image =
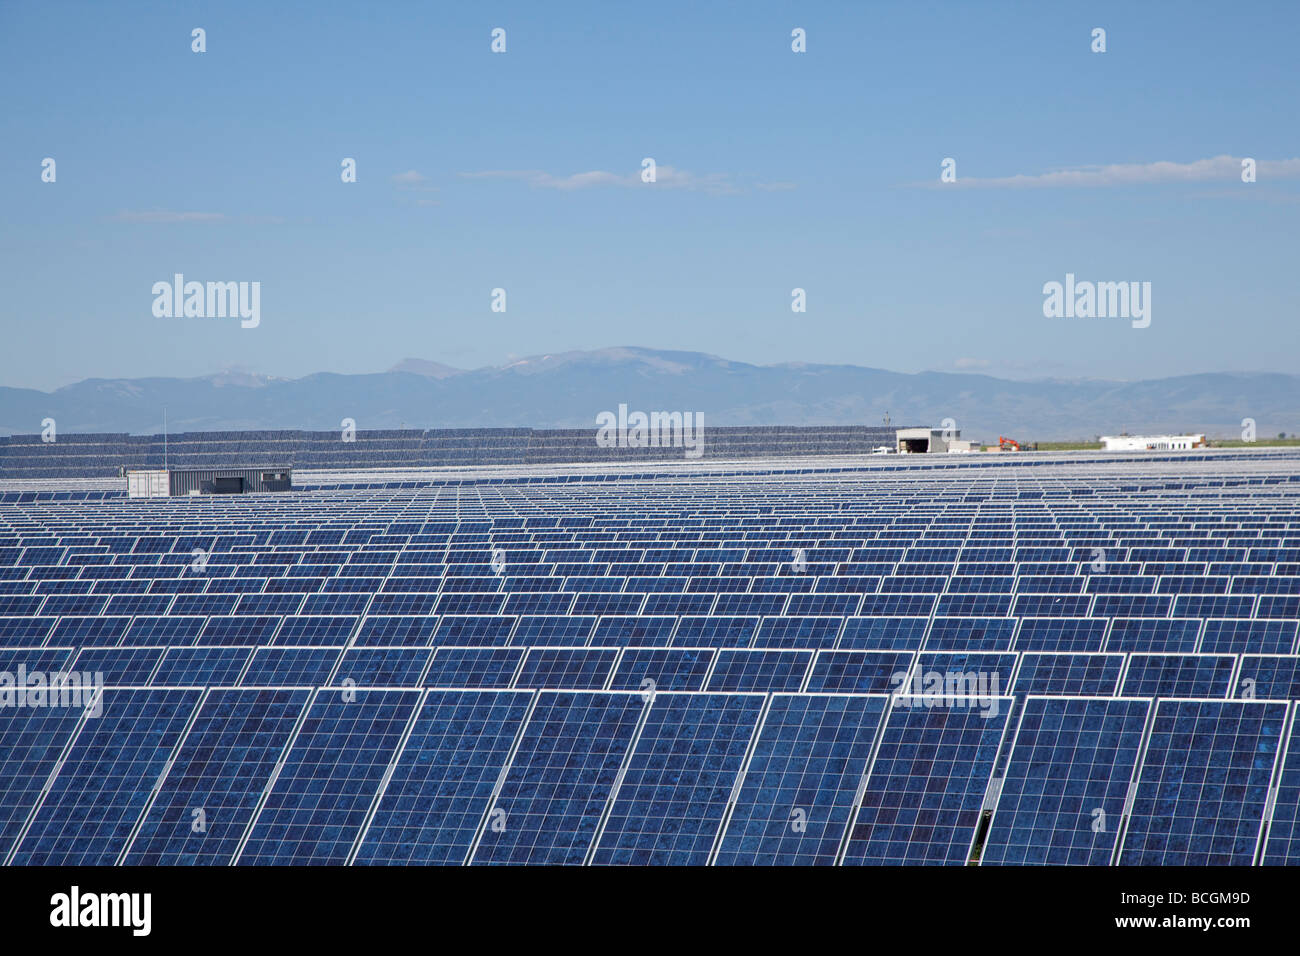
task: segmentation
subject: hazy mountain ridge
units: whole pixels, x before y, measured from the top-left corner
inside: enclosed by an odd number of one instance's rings
[[[225,372],[198,378],[89,379],[49,392],[0,386],[0,434],[37,433],[48,416],[65,432],[158,433],[166,405],[169,430],[336,429],[344,418],[354,418],[358,428],[435,427],[594,427],[596,415],[626,402],[630,409],[703,412],[707,425],[786,424],[880,424],[887,411],[895,424],[954,420],[966,437],[991,441],[1001,434],[1032,440],[1090,438],[1096,434],[1190,429],[1225,436],[1239,435],[1243,418],[1254,418],[1260,437],[1300,431],[1300,376],[1280,374],[1204,373],[1127,383],[1110,381],[1012,381],[974,373],[898,373],[867,367],[790,362],[762,367],[702,353],[620,347],[587,352],[573,351],[522,358],[502,366],[464,370],[421,359],[405,359],[387,372],[349,375],[323,372],[292,380],[243,372]]]

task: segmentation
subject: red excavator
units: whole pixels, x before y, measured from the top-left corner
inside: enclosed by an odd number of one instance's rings
[[[1019,442],[1011,438],[999,436],[999,451],[1018,451],[1022,450]]]

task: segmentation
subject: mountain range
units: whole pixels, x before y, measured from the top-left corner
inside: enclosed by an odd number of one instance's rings
[[[0,434],[41,432],[43,418],[54,418],[60,432],[160,433],[165,406],[170,432],[263,429],[333,430],[350,417],[359,429],[478,427],[594,427],[598,413],[626,404],[630,410],[703,412],[706,426],[881,424],[886,413],[894,424],[940,425],[951,417],[965,437],[991,441],[1001,434],[1029,440],[1089,439],[1100,434],[1190,431],[1237,438],[1247,417],[1255,420],[1259,437],[1300,431],[1300,376],[1283,374],[1203,373],[1140,381],[1012,381],[979,374],[931,372],[901,373],[860,366],[799,363],[755,365],[695,352],[618,347],[529,357],[501,365],[468,370],[408,357],[387,371],[368,374],[317,373],[292,380],[236,371],[195,378],[88,379],[50,392],[0,386]]]

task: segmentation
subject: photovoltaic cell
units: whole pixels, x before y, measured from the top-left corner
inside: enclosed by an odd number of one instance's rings
[[[1025,701],[980,862],[984,865],[1107,865],[1111,859],[1130,783],[1139,755],[1150,701],[1088,698],[1030,697]]]
[[[656,694],[616,794],[592,859],[594,864],[705,866],[764,703],[762,694]]]
[[[1228,695],[1230,679],[1237,660],[1229,655],[1157,654],[1132,654],[1120,693],[1127,697],[1193,697],[1222,698]]]
[[[1123,654],[1026,652],[1021,657],[1021,662],[1012,690],[1016,695],[1087,696],[1110,696],[1115,695],[1125,660]]]
[[[411,865],[462,864],[467,856],[528,709],[532,694],[525,691],[430,690],[358,850],[356,864]]]
[[[188,689],[107,689],[103,691],[103,711],[100,717],[88,717],[19,845],[11,862],[24,865],[77,866],[112,865],[120,855],[203,691]]]
[[[598,690],[604,687],[617,658],[618,650],[611,648],[565,648],[535,647],[530,649],[514,684],[515,688],[544,688],[586,690]]]
[[[811,651],[743,650],[720,650],[713,672],[708,681],[706,689],[710,691],[753,692],[797,692],[814,657]]]
[[[182,647],[169,647],[151,681],[154,686],[234,686],[255,648],[244,646],[205,647]]]
[[[892,693],[901,685],[911,670],[915,655],[909,651],[820,651],[816,657],[807,687],[809,693]]]
[[[19,707],[11,706],[0,707],[0,862],[7,857],[58,759],[80,723],[82,708]]]
[[[1158,700],[1153,729],[1141,764],[1139,782],[1118,862],[1125,865],[1250,865],[1254,858],[1271,777],[1281,741],[1286,704],[1265,702]]]
[[[285,758],[284,765],[253,824],[237,863],[259,865],[313,864],[338,865],[346,861],[389,764],[393,758],[420,696],[420,691],[353,689],[318,691],[299,732]]]
[[[868,764],[873,740],[887,702],[884,696],[800,695],[777,694],[772,697],[716,856],[716,865],[833,865],[853,810],[855,796]]]
[[[967,863],[1000,743],[1012,707],[1012,698],[958,699],[955,707],[923,697],[894,697],[878,751],[868,775],[864,795],[845,849],[844,864],[938,864],[961,865]]]
[[[502,811],[503,828],[485,827],[471,861],[475,863],[552,864],[581,864],[593,839],[604,808],[644,712],[643,695],[631,693],[542,691],[508,770],[502,790],[490,813]]]
[[[230,863],[259,800],[312,692],[306,689],[221,689],[212,691],[204,701],[124,860],[126,864],[161,865],[222,865]],[[202,829],[196,829],[195,809],[202,812]]]
[[[527,648],[511,647],[442,647],[437,649],[423,683],[428,687],[508,688],[526,653]]]
[[[644,690],[646,681],[652,681],[655,691],[701,691],[716,652],[710,649],[662,648],[627,648],[619,660],[610,686],[611,690]]]

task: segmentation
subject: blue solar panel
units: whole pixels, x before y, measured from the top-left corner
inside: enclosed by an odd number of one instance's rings
[[[506,688],[510,686],[527,652],[527,648],[509,647],[441,647],[436,650],[423,682],[426,687]]]
[[[1299,711],[1294,711],[1280,772],[1271,818],[1266,821],[1267,829],[1263,852],[1260,862],[1264,865],[1300,865],[1300,736],[1296,734],[1295,724]]]
[[[759,624],[760,618],[750,617],[718,616],[709,617],[685,616],[680,619],[671,644],[678,647],[703,647],[734,648],[750,646]]]
[[[1127,865],[1250,865],[1254,859],[1275,761],[1280,748],[1286,704],[1262,702],[1159,700],[1153,728],[1141,765],[1139,780],[1118,862]]]
[[[1237,659],[1231,655],[1132,654],[1120,690],[1121,696],[1136,697],[1183,697],[1222,698],[1229,695],[1229,685]]]
[[[88,719],[74,741],[50,789],[36,811],[11,860],[14,864],[69,866],[111,865],[117,860],[187,724],[203,692],[183,689],[109,689],[103,691],[102,716]]]
[[[417,686],[434,652],[428,648],[402,647],[354,647],[345,651],[331,683],[335,685],[343,685],[369,687],[394,687]]]
[[[438,625],[438,618],[404,615],[368,615],[361,621],[355,642],[356,646],[427,646],[431,644]]]
[[[213,690],[205,699],[123,860],[126,864],[165,865],[224,864],[230,863],[274,769],[285,749],[311,694],[310,690],[260,689]]]
[[[0,706],[0,862],[6,859],[38,799],[51,772],[81,721],[83,708],[16,706],[18,700],[6,698],[7,706]],[[40,669],[58,665],[31,659]],[[11,687],[7,694],[15,693]]]
[[[979,862],[985,865],[1107,865],[1110,861],[1124,813],[1126,797],[1139,755],[1150,702],[1146,700],[1029,697],[1023,706],[997,803]]]
[[[1115,694],[1125,662],[1125,656],[1121,654],[1028,652],[1023,654],[1012,690],[1018,695],[1110,696]]]
[[[811,693],[892,693],[911,670],[915,655],[910,651],[820,651],[815,659],[806,690]]]
[[[645,709],[642,695],[634,693],[542,691],[506,775],[501,791],[490,812],[501,826],[486,825],[472,859],[473,863],[582,864]]]
[[[1186,654],[1194,653],[1199,637],[1201,622],[1197,620],[1136,618],[1132,619],[1119,619],[1112,621],[1111,631],[1104,649],[1113,652],[1181,653]]]
[[[171,647],[166,651],[156,672],[152,678],[152,684],[160,686],[235,686],[255,648],[243,646],[223,646],[219,647]]]
[[[1010,649],[1017,622],[1015,618],[981,618],[977,617],[955,618],[935,617],[923,647],[929,651],[968,650],[991,651],[1004,651]]]
[[[1201,653],[1254,654],[1290,654],[1296,651],[1297,632],[1300,622],[1293,620],[1250,620],[1210,619],[1205,621],[1200,649]]]
[[[527,692],[430,690],[355,856],[357,864],[401,864],[406,865],[459,864],[465,861],[524,720],[532,695]]]
[[[613,796],[605,825],[598,839],[592,861],[596,864],[643,865],[706,865],[764,703],[762,695],[662,693],[655,696],[619,786]]]
[[[602,689],[609,677],[618,656],[618,650],[611,648],[567,648],[535,647],[530,649],[514,683],[516,688],[556,688],[590,690]]]
[[[253,825],[237,863],[260,865],[311,864],[337,865],[345,863],[421,695],[420,691],[351,689],[319,690]]]
[[[838,649],[843,650],[915,650],[920,649],[929,620],[924,617],[851,617],[846,620]]]
[[[833,865],[853,811],[855,796],[869,761],[872,743],[885,708],[885,697],[801,694],[773,696],[719,845],[715,863],[719,865]]]
[[[277,646],[258,648],[240,682],[244,687],[285,685],[298,686],[319,686],[325,684],[342,651],[342,647],[286,647]]]
[[[677,624],[677,618],[670,616],[601,616],[590,641],[593,646],[645,647],[667,647]]]
[[[813,657],[812,651],[744,650],[723,649],[719,653],[706,687],[710,691],[751,692],[795,692],[800,689]]]
[[[752,645],[758,648],[806,649],[827,649],[835,647],[844,622],[844,618],[810,616],[796,617],[764,617]]]
[[[613,690],[701,691],[717,652],[711,649],[658,648],[627,648],[619,659],[609,688]]]
[[[521,616],[511,639],[511,644],[518,646],[544,645],[559,646],[581,646],[586,644],[596,624],[596,618],[592,616]]]
[[[864,794],[845,849],[844,864],[965,864],[969,859],[984,800],[1012,704],[1012,698],[936,700],[932,698],[893,697],[876,757],[867,776]]]
[[[517,623],[517,618],[513,616],[487,615],[453,615],[440,618],[434,637],[434,642],[439,645],[476,646],[497,646],[506,644]]]
[[[162,647],[130,647],[110,648],[92,647],[82,649],[69,666],[76,671],[101,674],[101,683],[105,685],[139,685],[151,683],[150,678],[167,648]]]
[[[1070,652],[1101,652],[1109,625],[1107,621],[1095,618],[1021,618],[1014,645],[1017,651]]]

